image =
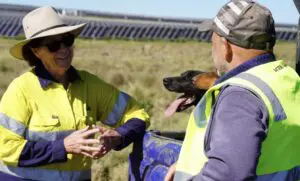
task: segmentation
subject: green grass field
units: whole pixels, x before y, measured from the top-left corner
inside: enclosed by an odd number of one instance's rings
[[[77,40],[75,50],[75,54],[73,64],[77,69],[85,69],[95,74],[124,91],[130,94],[143,104],[151,116],[151,125],[149,129],[155,129],[173,131],[185,130],[190,110],[177,114],[167,120],[163,115],[164,110],[171,101],[175,99],[176,94],[169,92],[163,87],[162,81],[162,77],[179,75],[183,71],[190,69],[208,71],[214,70],[213,68],[211,55],[211,46],[209,43],[197,42],[178,42],[156,41],[132,41],[110,40],[105,41],[93,40]],[[121,151],[110,153],[100,160],[95,161],[93,165],[93,180],[99,180],[103,181],[110,180],[116,181],[127,180],[127,159],[132,147],[129,147]],[[0,96],[1,98],[9,83],[16,77],[29,69],[25,62],[16,60],[11,57],[9,53],[9,48],[17,41],[9,39],[0,39]],[[290,65],[294,67],[295,63],[295,54],[296,44],[289,42],[279,42],[275,49],[275,53],[278,59],[284,59]]]

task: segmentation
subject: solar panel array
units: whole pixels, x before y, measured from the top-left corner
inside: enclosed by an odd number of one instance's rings
[[[81,38],[103,39],[123,39],[138,40],[142,39],[153,40],[193,40],[210,41],[212,33],[210,32],[201,32],[197,31],[197,24],[202,21],[192,21],[182,20],[172,21],[172,19],[162,18],[147,18],[135,16],[130,17],[123,15],[118,15],[118,18],[113,19],[108,16],[100,18],[89,18],[77,16],[75,17],[63,16],[67,23],[71,25],[83,23],[87,23],[87,26],[83,30],[80,35]],[[0,18],[0,36],[12,37],[12,38],[23,34],[22,23],[22,18],[25,12],[8,14],[2,12]],[[278,40],[295,41],[297,37],[297,26],[285,25],[276,25],[277,36]],[[81,14],[88,13],[83,11]]]

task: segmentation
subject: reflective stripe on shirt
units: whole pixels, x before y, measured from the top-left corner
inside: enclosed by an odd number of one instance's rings
[[[124,112],[128,103],[130,97],[129,96],[129,95],[123,92],[120,92],[117,100],[113,108],[113,109],[108,116],[108,118],[103,122],[106,124],[110,126],[112,126],[114,125],[121,119]]]
[[[76,130],[66,130],[68,131],[63,131],[47,132],[29,131],[26,132],[25,139],[32,141],[52,141],[59,140],[63,139],[75,131]]]
[[[44,169],[36,167],[18,167],[6,166],[1,160],[0,163],[0,171],[17,177],[28,179],[46,181],[71,181],[86,180],[91,178],[91,170],[75,171],[64,171],[56,170]]]
[[[9,130],[23,137],[26,131],[26,127],[23,124],[16,120],[9,117],[2,113],[0,113],[0,125]]]
[[[47,132],[31,131],[26,128],[23,124],[18,121],[14,119],[9,117],[2,113],[0,113],[0,125],[13,132],[23,137],[27,140],[32,141],[43,141],[41,140],[48,141],[53,141],[63,139],[76,130],[57,131],[53,132]]]

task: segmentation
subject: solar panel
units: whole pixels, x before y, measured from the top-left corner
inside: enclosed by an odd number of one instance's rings
[[[89,38],[100,39],[105,38],[140,39],[169,39],[173,40],[178,39],[195,39],[205,41],[210,41],[212,32],[198,32],[198,31],[195,25],[195,21],[188,21],[191,23],[184,23],[182,19],[182,21],[174,22],[170,19],[166,18],[152,18],[143,21],[143,17],[140,17],[136,20],[118,19],[120,20],[100,19],[78,19],[78,16],[77,19],[65,18],[67,24],[72,25],[84,23],[87,23],[87,25],[83,30],[80,35],[80,37],[85,38]],[[23,33],[22,25],[22,16],[18,15],[14,16],[0,16],[0,35],[3,36],[15,37],[22,33]],[[276,35],[279,40],[295,41],[297,37],[297,32],[292,28],[295,26],[287,25],[280,25],[276,25],[279,30]],[[128,16],[126,17],[130,19],[135,17]],[[113,18],[113,15],[108,16]],[[187,20],[183,20],[187,22]]]

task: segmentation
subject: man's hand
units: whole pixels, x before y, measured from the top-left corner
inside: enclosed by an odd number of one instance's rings
[[[166,175],[164,179],[164,181],[173,181],[175,175],[176,167],[176,163],[173,164],[173,166],[172,164],[168,170],[168,173]]]
[[[64,146],[66,150],[67,153],[76,154],[80,154],[93,158],[92,152],[99,152],[101,148],[98,146],[90,146],[94,144],[95,144],[99,145],[100,141],[96,139],[90,137],[95,135],[99,130],[98,128],[94,128],[89,130],[89,127],[86,127],[86,128],[76,131],[71,134],[64,139]]]
[[[99,131],[101,135],[99,139],[101,147],[100,145],[100,151],[93,152],[93,157],[96,158],[100,158],[104,156],[106,154],[112,149],[121,144],[121,136],[116,130],[108,128],[102,127],[98,127],[98,131]]]

